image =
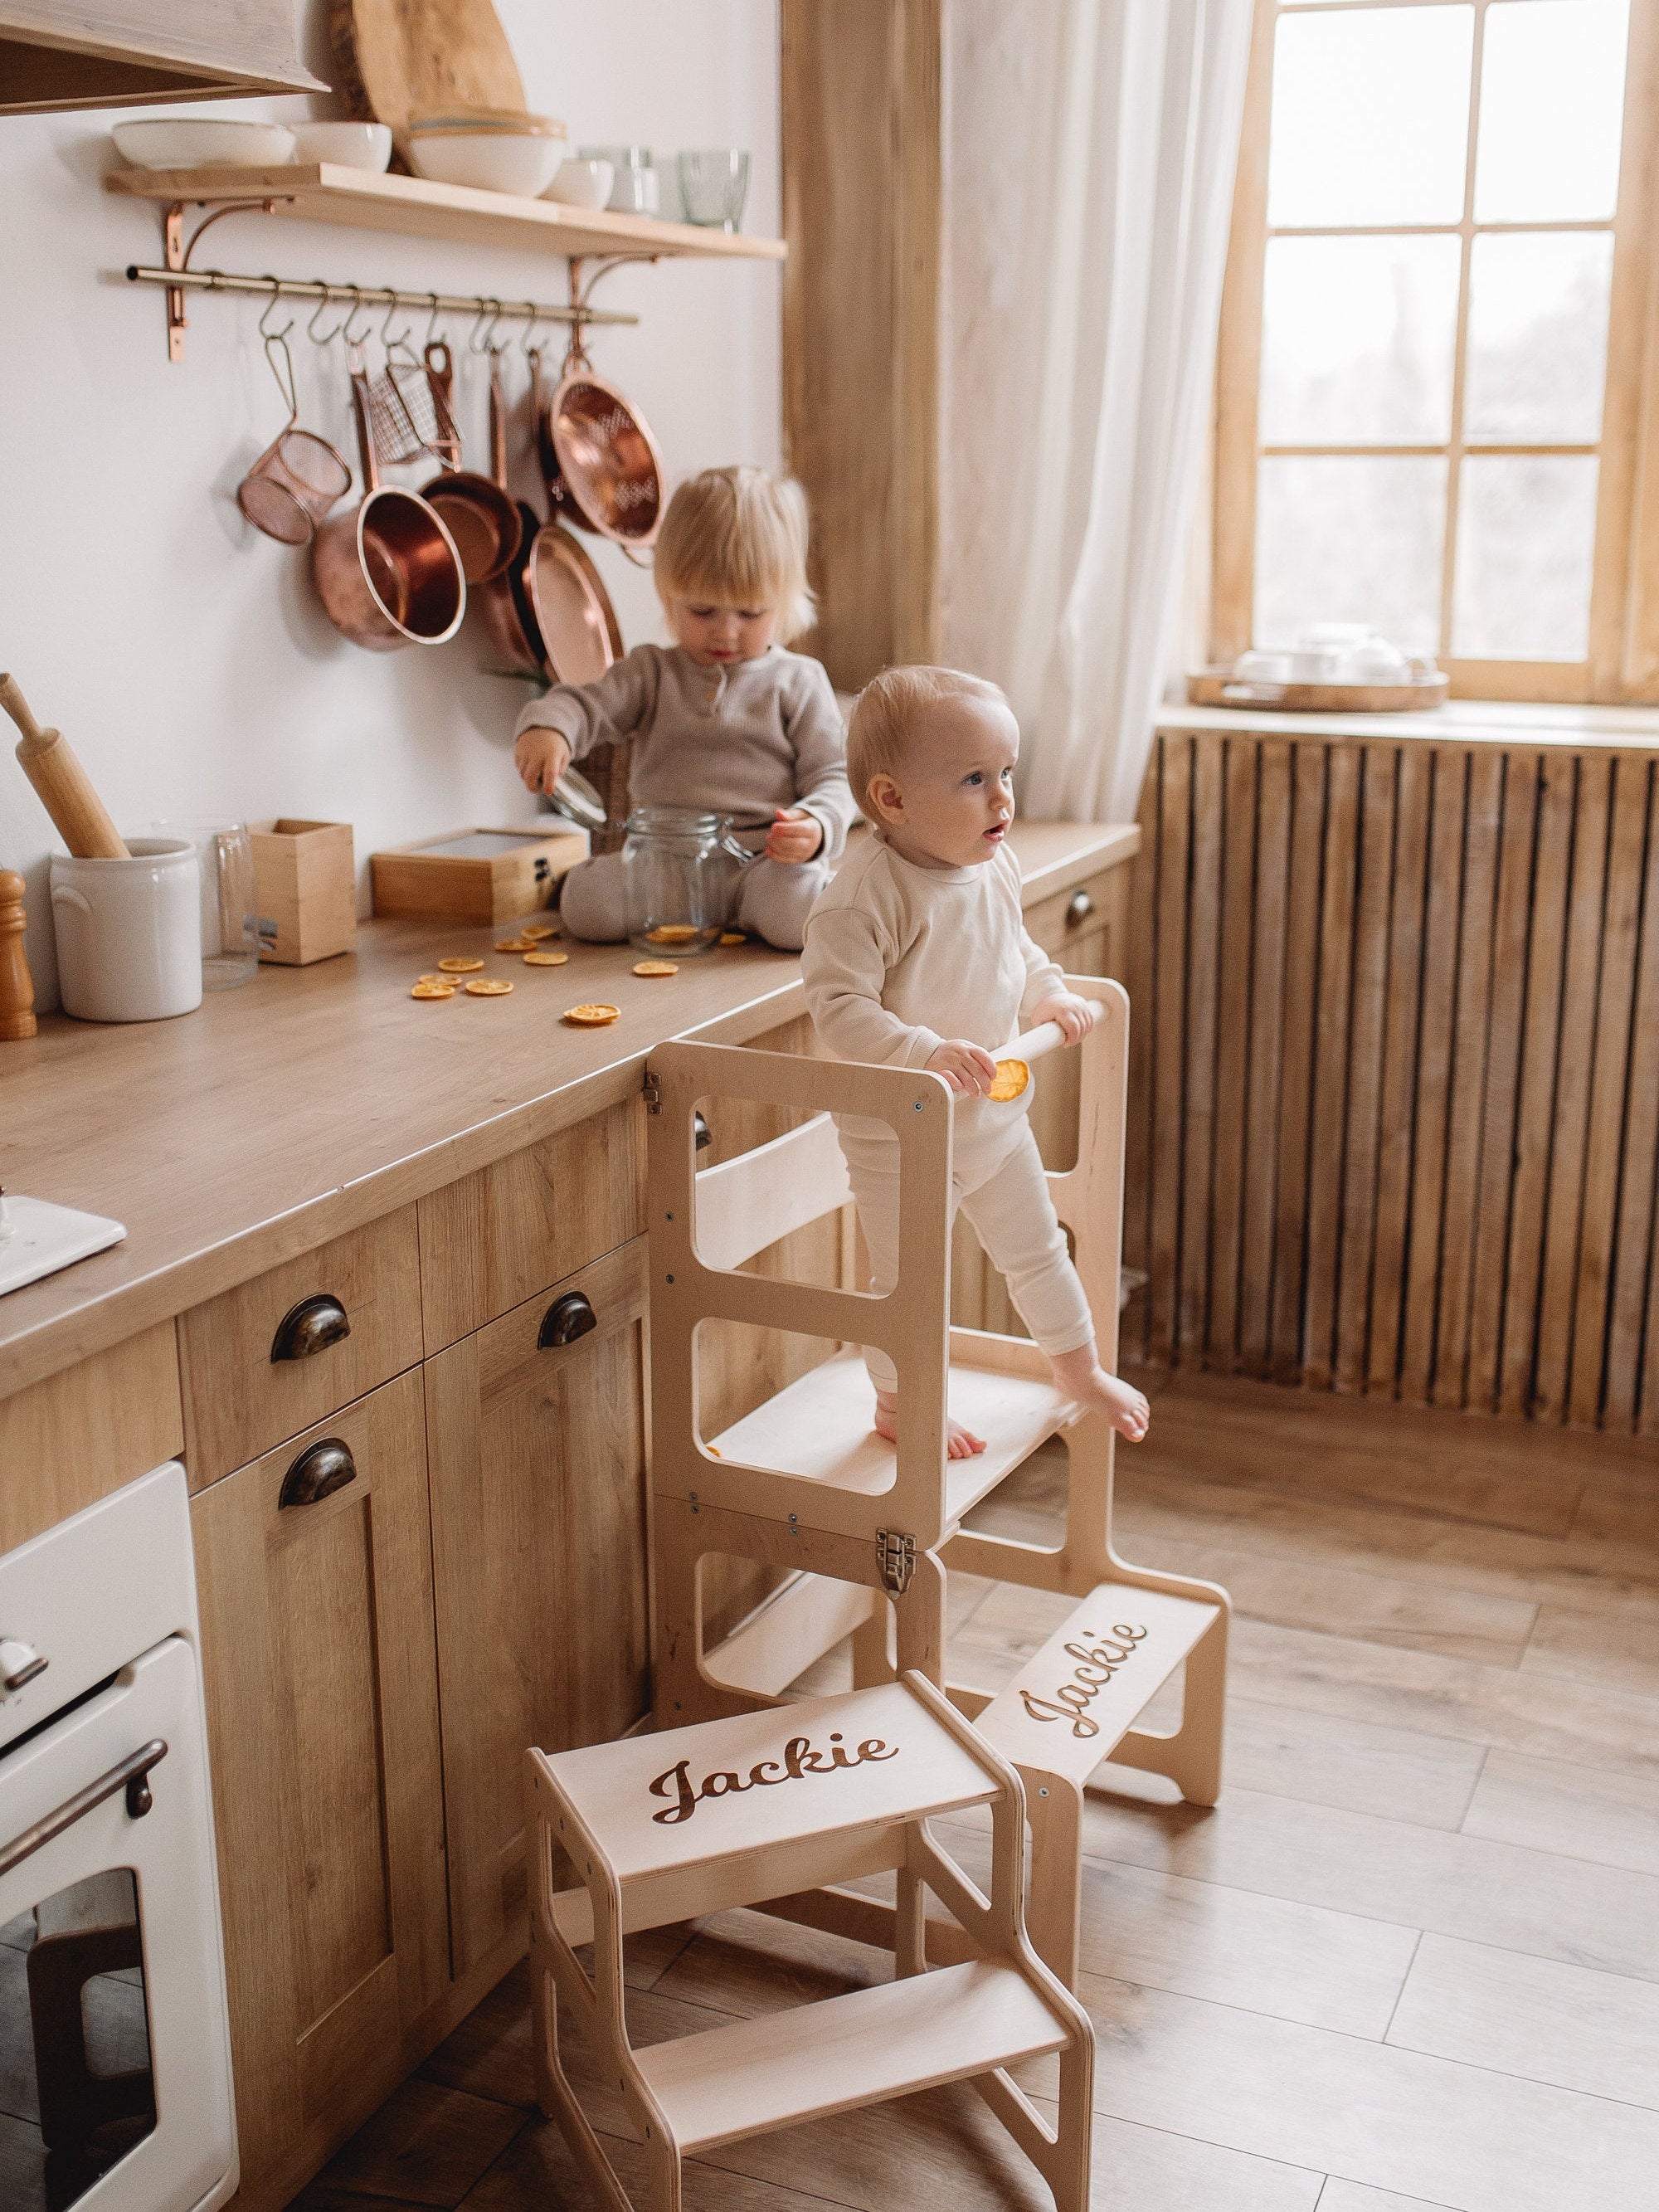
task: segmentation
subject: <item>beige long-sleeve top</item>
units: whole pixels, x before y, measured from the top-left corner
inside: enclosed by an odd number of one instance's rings
[[[803,972],[808,1006],[819,1036],[835,1055],[846,1060],[918,1067],[947,1039],[967,1039],[996,1053],[1018,1035],[1024,1015],[1064,985],[1062,972],[1024,928],[1018,862],[1005,842],[988,862],[955,870],[915,866],[874,836],[822,892],[805,924]]]
[[[857,811],[846,778],[844,725],[827,673],[817,661],[775,645],[753,660],[702,669],[681,648],[645,645],[635,648],[592,684],[556,686],[520,714],[514,736],[532,726],[551,727],[564,735],[577,763],[597,744],[634,739],[629,787],[631,805],[674,806],[726,813],[744,829],[769,824],[777,808],[802,805],[821,823],[824,837],[817,858],[833,860],[842,850]]]

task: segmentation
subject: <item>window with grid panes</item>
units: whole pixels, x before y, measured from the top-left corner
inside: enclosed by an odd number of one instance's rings
[[[1647,302],[1646,240],[1656,0],[1261,0],[1230,263],[1218,380],[1214,622],[1216,658],[1290,644],[1317,622],[1368,621],[1407,648],[1438,657],[1465,695],[1578,699],[1656,696],[1640,635],[1642,501],[1634,495]]]

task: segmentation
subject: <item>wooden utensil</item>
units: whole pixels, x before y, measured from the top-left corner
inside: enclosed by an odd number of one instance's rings
[[[0,704],[22,732],[15,754],[73,858],[129,859],[130,854],[75,752],[58,730],[40,727],[12,676],[0,673]]]
[[[408,125],[416,115],[452,115],[481,108],[524,112],[526,102],[523,81],[491,0],[331,0],[328,27],[337,86],[353,118],[380,121],[391,126],[400,152],[408,156]]]

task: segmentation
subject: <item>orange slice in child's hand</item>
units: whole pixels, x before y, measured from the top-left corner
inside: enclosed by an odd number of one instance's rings
[[[667,960],[654,960],[647,959],[635,963],[632,972],[638,977],[666,977],[677,975],[678,971],[678,963]]]
[[[482,957],[471,956],[451,956],[441,959],[437,967],[445,973],[451,975],[472,973],[483,969],[485,964]]]
[[[524,964],[542,967],[550,967],[567,963],[570,956],[565,951],[536,949],[523,953]]]
[[[427,979],[423,977],[411,988],[410,996],[418,1000],[441,1000],[453,999],[456,994],[455,986],[447,980]]]
[[[620,1018],[620,1008],[601,1002],[580,1004],[567,1010],[562,1018],[566,1023],[579,1026],[604,1026]]]
[[[495,997],[509,994],[515,988],[512,981],[500,978],[481,977],[466,981],[465,988],[466,994],[482,997]]]
[[[1022,1095],[1030,1082],[1029,1066],[1023,1060],[1011,1058],[997,1060],[995,1079],[988,1094],[990,1101],[1006,1103]]]

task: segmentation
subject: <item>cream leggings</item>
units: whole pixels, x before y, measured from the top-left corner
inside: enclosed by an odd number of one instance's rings
[[[1027,1118],[1021,1115],[1008,1133],[981,1134],[957,1146],[951,1194],[951,1220],[958,1206],[968,1217],[987,1253],[1007,1284],[1013,1303],[1035,1340],[1051,1357],[1074,1351],[1090,1342],[1093,1321],[1048,1188],[1041,1158]],[[843,1127],[841,1141],[872,1262],[871,1287],[878,1293],[890,1292],[897,1280],[899,1231],[897,1139],[886,1134],[864,1135]],[[892,1391],[896,1373],[889,1356],[874,1347],[866,1347],[866,1367],[878,1390]]]

